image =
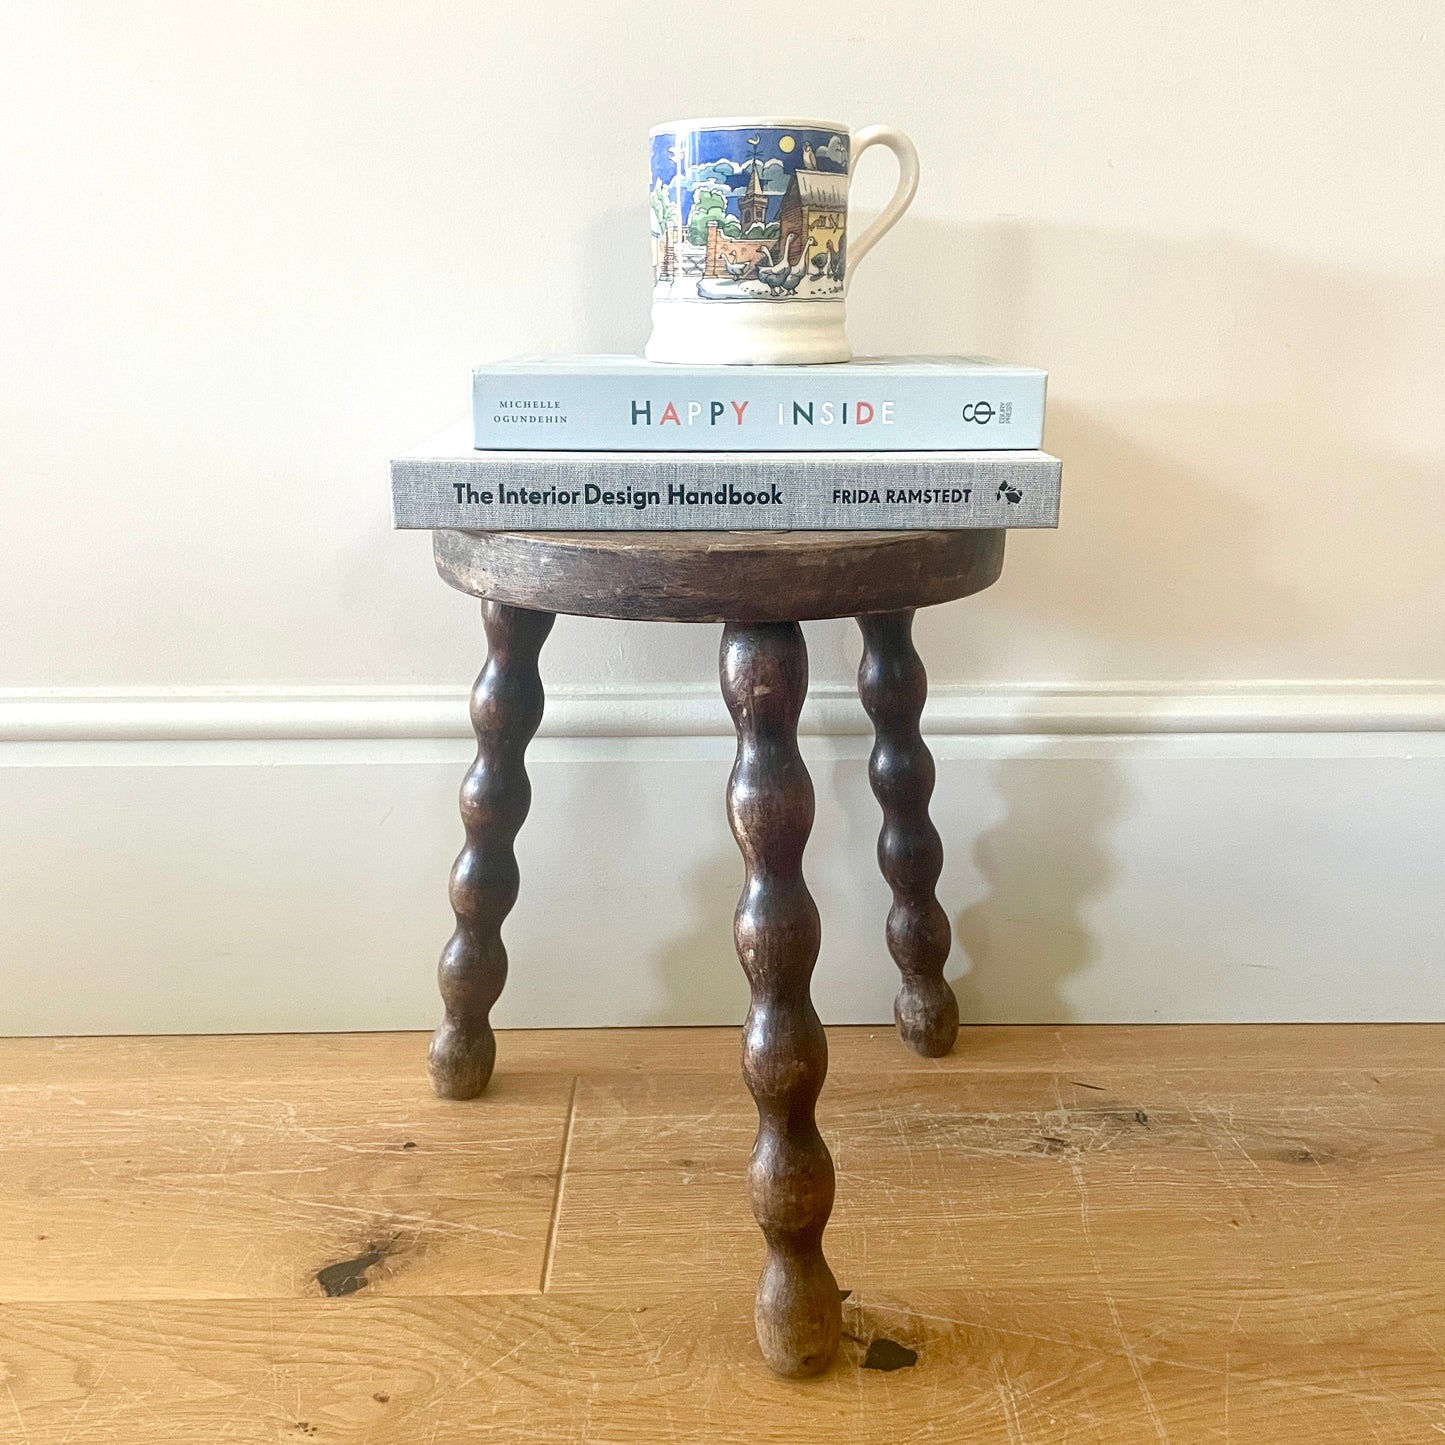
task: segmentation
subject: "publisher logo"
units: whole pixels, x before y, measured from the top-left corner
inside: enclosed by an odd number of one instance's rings
[[[968,402],[962,408],[962,420],[984,426],[995,419],[1001,425],[1011,424],[1012,402],[1002,402],[996,405],[986,400]]]

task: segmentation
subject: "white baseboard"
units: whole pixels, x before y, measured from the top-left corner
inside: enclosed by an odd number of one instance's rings
[[[933,687],[925,720],[931,734],[1126,735],[1169,733],[1439,732],[1445,729],[1445,687],[1440,684],[1356,681],[1239,686],[1117,683],[1110,685]],[[465,694],[457,688],[294,687],[166,690],[0,689],[0,742],[51,742],[406,739],[469,737]],[[642,737],[727,736],[731,727],[715,687],[549,691],[541,737]],[[846,736],[866,734],[867,722],[851,689],[825,685],[811,690],[801,726],[804,734]]]
[[[1363,684],[1270,686],[936,689],[925,720],[940,772],[933,813],[949,856],[939,892],[961,942],[949,964],[968,1018],[980,1021],[1445,1019],[1445,687]],[[471,752],[460,691],[314,689],[0,693],[0,1033],[413,1028],[435,1020],[433,963],[450,927],[444,878],[459,841],[455,788]],[[553,696],[530,758],[535,808],[519,843],[523,894],[505,932],[514,968],[496,1020],[510,1026],[736,1022],[746,1005],[729,931],[741,870],[721,806],[732,750],[725,712],[712,689]],[[872,859],[878,816],[866,784],[867,724],[850,693],[835,687],[812,697],[803,723],[819,808],[806,866],[826,930],[814,994],[829,1021],[887,1021],[894,984],[881,932],[889,898]]]

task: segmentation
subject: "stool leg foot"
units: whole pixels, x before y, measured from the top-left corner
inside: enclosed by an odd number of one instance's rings
[[[836,1188],[832,1161],[813,1116],[827,1067],[826,1035],[810,1000],[809,985],[820,942],[820,918],[802,875],[802,858],[814,815],[814,790],[797,747],[797,724],[807,687],[807,658],[801,630],[795,622],[752,625],[728,624],[723,633],[720,667],[722,690],[737,731],[738,749],[728,788],[728,816],[746,866],[746,881],[733,926],[737,950],[751,987],[751,1005],[744,1029],[742,1059],[744,1077],[759,1109],[759,1129],[749,1169],[749,1193],[768,1250],[756,1296],[755,1319],[759,1343],[768,1366],[783,1376],[816,1375],[826,1369],[837,1351],[841,1325],[840,1292],[820,1246]]]
[[[492,1075],[496,1043],[488,1015],[504,986],[508,960],[499,930],[517,897],[519,878],[513,843],[530,807],[531,787],[525,769],[525,751],[540,722],[545,700],[538,670],[539,652],[555,620],[553,615],[486,601],[482,609],[489,656],[471,695],[471,717],[478,744],[476,758],[463,781],[459,802],[467,839],[450,875],[450,897],[457,925],[442,954],[437,974],[445,1014],[430,1043],[429,1074],[436,1094],[461,1100],[482,1093]]]
[[[951,943],[951,925],[934,892],[943,864],[943,845],[927,811],[935,780],[935,765],[918,726],[927,693],[927,674],[911,640],[913,610],[858,617],[864,648],[859,671],[859,694],[876,732],[869,765],[870,783],[884,815],[878,846],[879,866],[894,895],[886,926],[887,944],[902,977],[895,1003],[895,1019],[900,1036],[911,1049],[924,1056],[942,1056],[952,1050],[959,1028],[958,1000],[943,974]]]

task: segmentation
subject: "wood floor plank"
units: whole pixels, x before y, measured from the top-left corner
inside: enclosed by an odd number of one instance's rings
[[[7,1366],[0,1415],[28,1445],[80,1439],[100,1445],[318,1440],[344,1445],[428,1445],[450,1439],[652,1445],[667,1441],[792,1445],[799,1440],[1001,1442],[1309,1441],[1321,1445],[1425,1440],[1445,1427],[1445,1380],[1438,1369],[1445,1333],[1438,1300],[1404,1294],[1210,1291],[1193,1300],[1132,1294],[1084,1282],[1067,1289],[1024,1285],[1004,1291],[918,1291],[907,1300],[864,1292],[845,1303],[844,1347],[835,1369],[817,1382],[781,1382],[763,1367],[751,1339],[751,1294],[733,1287],[691,1293],[307,1301],[5,1306],[0,1309],[0,1355]],[[917,1352],[916,1363],[889,1373],[862,1367],[868,1345],[885,1338]]]
[[[1436,1071],[1372,1075],[1356,1069],[1276,1071],[1258,1075],[1129,1068],[1093,1071],[1110,1086],[1047,1072],[892,1079],[885,1090],[855,1075],[833,1079],[819,1103],[820,1126],[836,1160],[839,1194],[824,1246],[842,1284],[896,1290],[937,1283],[999,1288],[1029,1277],[1067,1283],[1084,1269],[1143,1286],[1175,1280],[1183,1290],[1216,1277],[1283,1288],[1303,1270],[1343,1287],[1388,1286],[1387,1272],[1445,1270],[1445,1237],[1434,1227],[1445,1169],[1445,1079]],[[694,1074],[632,1080],[584,1080],[579,1090],[565,1193],[551,1275],[552,1289],[593,1290],[643,1284],[659,1287],[700,1266],[719,1277],[756,1270],[761,1245],[745,1204],[744,1173],[756,1123],[749,1103]]]
[[[421,1071],[381,1078],[311,1064],[304,1074],[213,1081],[199,1071],[164,1070],[123,1082],[89,1077],[0,1087],[0,1259],[0,1299],[270,1298],[322,1293],[321,1270],[330,1288],[349,1289],[364,1272],[368,1287],[382,1293],[517,1292],[539,1288],[572,1085],[566,1076],[537,1072],[511,1075],[474,1106],[434,1098]]]

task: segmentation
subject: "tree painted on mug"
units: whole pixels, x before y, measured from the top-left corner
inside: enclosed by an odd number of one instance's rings
[[[678,222],[678,207],[660,180],[655,183],[650,199],[651,223],[653,235],[664,235],[670,227],[675,227]]]
[[[687,226],[688,240],[695,246],[706,246],[709,223],[716,222],[724,234],[733,237],[740,235],[741,228],[739,220],[727,212],[727,192],[723,189],[700,185],[695,189]]]

